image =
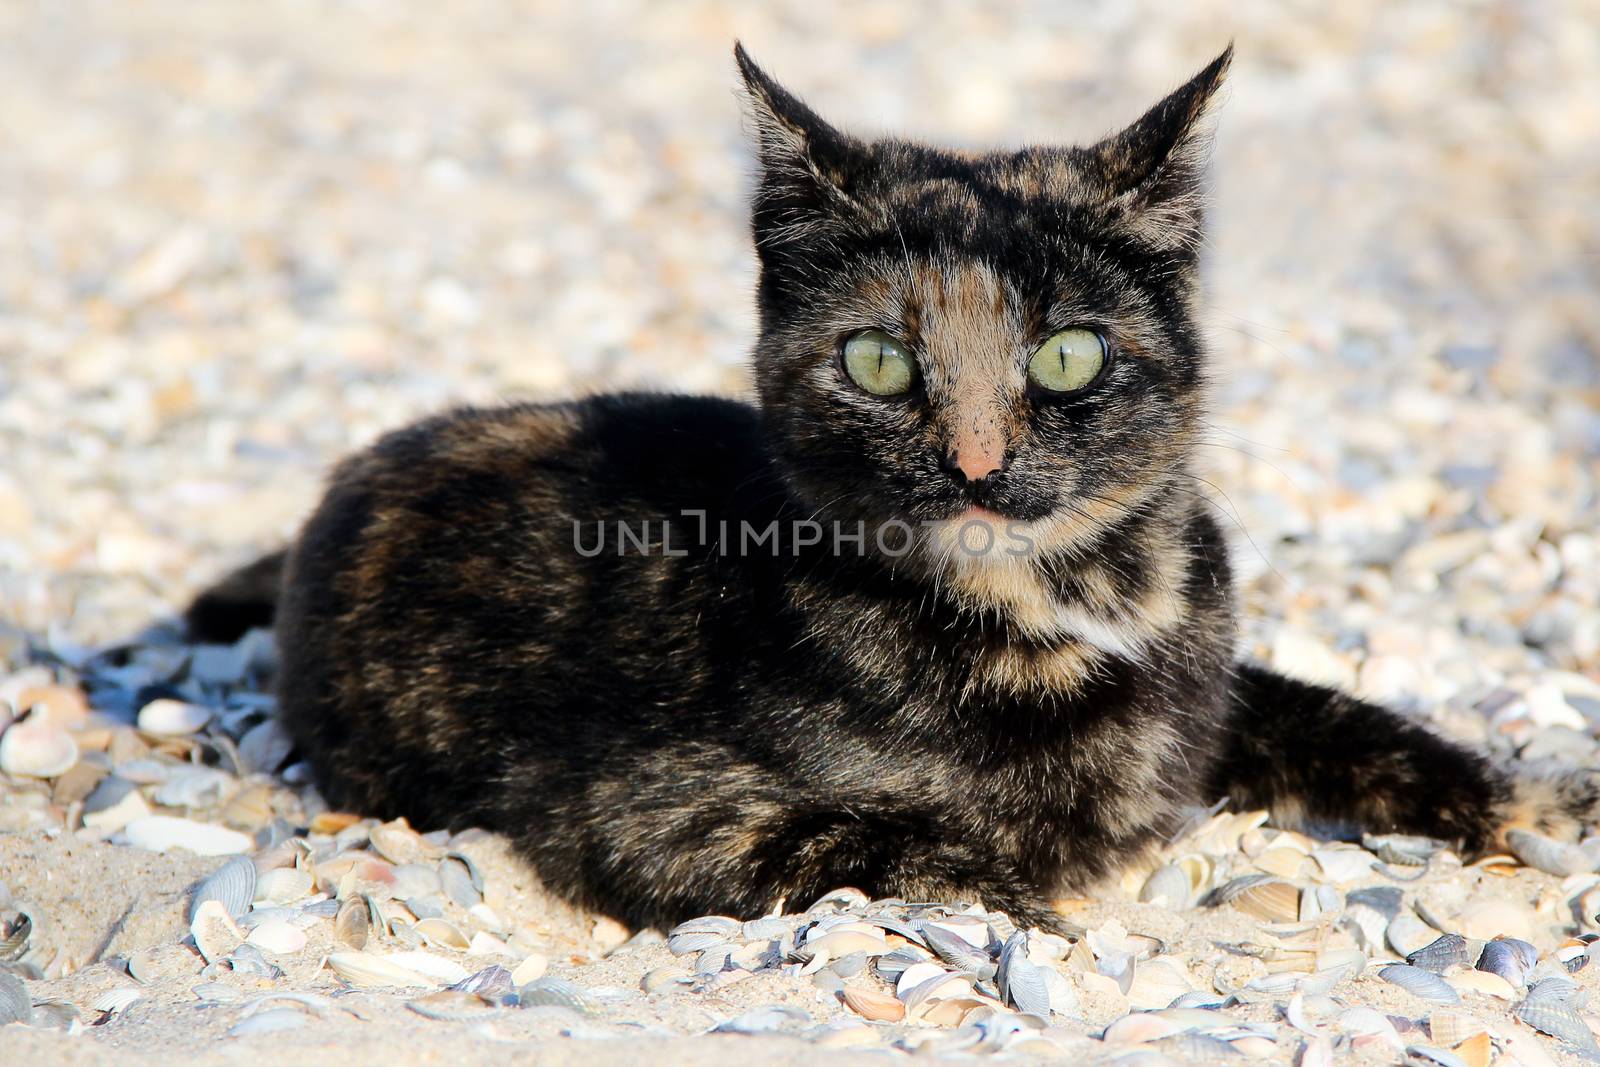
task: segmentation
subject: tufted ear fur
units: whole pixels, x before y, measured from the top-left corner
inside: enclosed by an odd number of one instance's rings
[[[1093,146],[1088,153],[1108,193],[1110,206],[1124,219],[1132,235],[1161,249],[1194,248],[1200,241],[1204,201],[1203,175],[1213,138],[1202,118],[1229,70],[1233,50],[1231,45],[1195,76],[1150,109],[1130,126]]]
[[[851,192],[869,162],[864,144],[834,128],[757,66],[740,43],[735,45],[735,58],[745,85],[749,113],[754,127],[760,171],[753,221],[758,248],[787,243],[826,228],[828,222],[856,214],[860,209]]]

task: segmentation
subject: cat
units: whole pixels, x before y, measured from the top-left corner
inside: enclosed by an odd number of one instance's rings
[[[296,543],[202,595],[188,613],[195,633],[219,635],[276,617],[279,711],[329,804],[433,827],[487,826],[508,835],[552,890],[638,928],[710,913],[752,916],[850,884],[879,897],[980,902],[1022,924],[1058,929],[1052,897],[1085,889],[1161,844],[1189,810],[1226,796],[1239,809],[1268,808],[1279,825],[1334,824],[1439,837],[1471,855],[1498,846],[1511,826],[1569,837],[1594,818],[1600,791],[1587,773],[1516,774],[1384,708],[1235,659],[1236,608],[1223,536],[1190,478],[1205,406],[1206,356],[1197,317],[1209,108],[1231,62],[1231,47],[1123,131],[1090,146],[968,153],[841,133],[736,50],[760,163],[750,222],[759,260],[756,404],[698,396],[632,394],[452,412],[397,431],[341,464]]]

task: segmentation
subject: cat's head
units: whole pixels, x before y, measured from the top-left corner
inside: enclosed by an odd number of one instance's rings
[[[1197,257],[1202,235],[1202,178],[1210,143],[1202,118],[1229,65],[1232,47],[1126,129],[1088,147],[1043,147],[984,153],[947,151],[898,140],[861,141],[829,125],[736,49],[753,117],[761,166],[752,214],[760,267],[756,379],[774,445],[796,494],[824,517],[873,524],[1000,516],[1062,546],[1108,526],[1165,484],[1191,450],[1201,410],[1204,366],[1195,315]]]

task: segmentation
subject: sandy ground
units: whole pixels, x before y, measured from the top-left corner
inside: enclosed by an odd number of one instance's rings
[[[1452,1053],[1468,1064],[1578,1060],[1514,1016],[1533,980],[1567,971],[1555,952],[1574,935],[1595,932],[1597,877],[1432,859],[1424,872],[1297,857],[1327,844],[1260,829],[1177,843],[1210,887],[1261,868],[1326,904],[1275,924],[1234,906],[1135,904],[1142,874],[1072,909],[1098,946],[1061,961],[1031,944],[1073,993],[1039,1036],[913,1024],[843,1032],[861,1019],[795,958],[714,988],[640,988],[646,974],[699,961],[566,910],[491,838],[458,843],[480,865],[490,920],[449,903],[446,919],[505,948],[472,954],[425,946],[466,971],[539,957],[590,995],[590,1009],[491,1009],[483,1020],[439,1022],[405,1007],[426,990],[351,989],[322,963],[339,945],[315,898],[346,889],[331,877],[283,905],[308,942],[268,960],[280,977],[210,965],[185,938],[194,888],[224,861],[133,847],[126,817],[159,812],[241,832],[264,871],[293,868],[294,845],[321,812],[292,757],[273,750],[260,648],[185,650],[159,628],[196,588],[293,534],[330,462],[387,428],[454,403],[638,385],[741,394],[754,319],[743,204],[750,174],[728,49],[733,38],[840,124],[973,145],[1090,138],[1126,121],[1235,37],[1238,54],[1219,125],[1209,271],[1218,386],[1205,486],[1233,533],[1248,611],[1246,652],[1387,701],[1500,756],[1595,761],[1600,711],[1600,267],[1600,11],[1593,3],[1457,4],[917,5],[902,3],[512,5],[471,0],[446,6],[325,3],[5,6],[0,24],[0,456],[0,685],[7,700],[42,684],[87,685],[92,715],[55,695],[83,757],[69,776],[0,775],[0,922],[28,904],[38,924],[17,971],[41,1024],[0,1028],[0,1062],[412,1063],[843,1062],[920,1054],[1131,1059],[1399,1060],[1404,1046],[1440,1046],[1452,1011],[1495,1032]],[[1503,990],[1456,968],[1459,1006],[1433,1005],[1379,978],[1378,967],[1439,929],[1517,935],[1540,951],[1539,970]],[[1149,1044],[1099,1040],[1105,1027],[1161,993],[1141,986],[1132,1000],[1114,977],[1130,944],[1141,975],[1239,995],[1212,1026],[1230,1045],[1174,1034]],[[155,682],[218,713],[195,733],[158,735],[132,727],[141,685]],[[769,1034],[706,1034],[713,1027],[773,1003],[798,1008]],[[1403,891],[1395,919],[1377,927],[1346,895],[1379,885]],[[1355,949],[1370,965],[1322,990],[1316,979]],[[298,862],[318,872],[340,861],[325,833]],[[1395,1037],[1364,1038],[1364,1005],[1387,1015]],[[274,1011],[279,1030],[230,1036],[235,1026]],[[115,1013],[92,1007],[109,990],[141,993]],[[409,950],[405,918],[381,948]],[[883,991],[871,968],[843,984]],[[116,807],[127,781],[145,809]],[[1600,966],[1570,976],[1586,992]]]

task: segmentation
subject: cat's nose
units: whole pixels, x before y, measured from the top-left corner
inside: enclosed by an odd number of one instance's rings
[[[985,447],[981,445],[970,445],[966,447],[955,447],[945,453],[943,465],[945,472],[958,482],[974,485],[984,482],[1003,471],[1006,465],[1007,457],[1003,449]]]

